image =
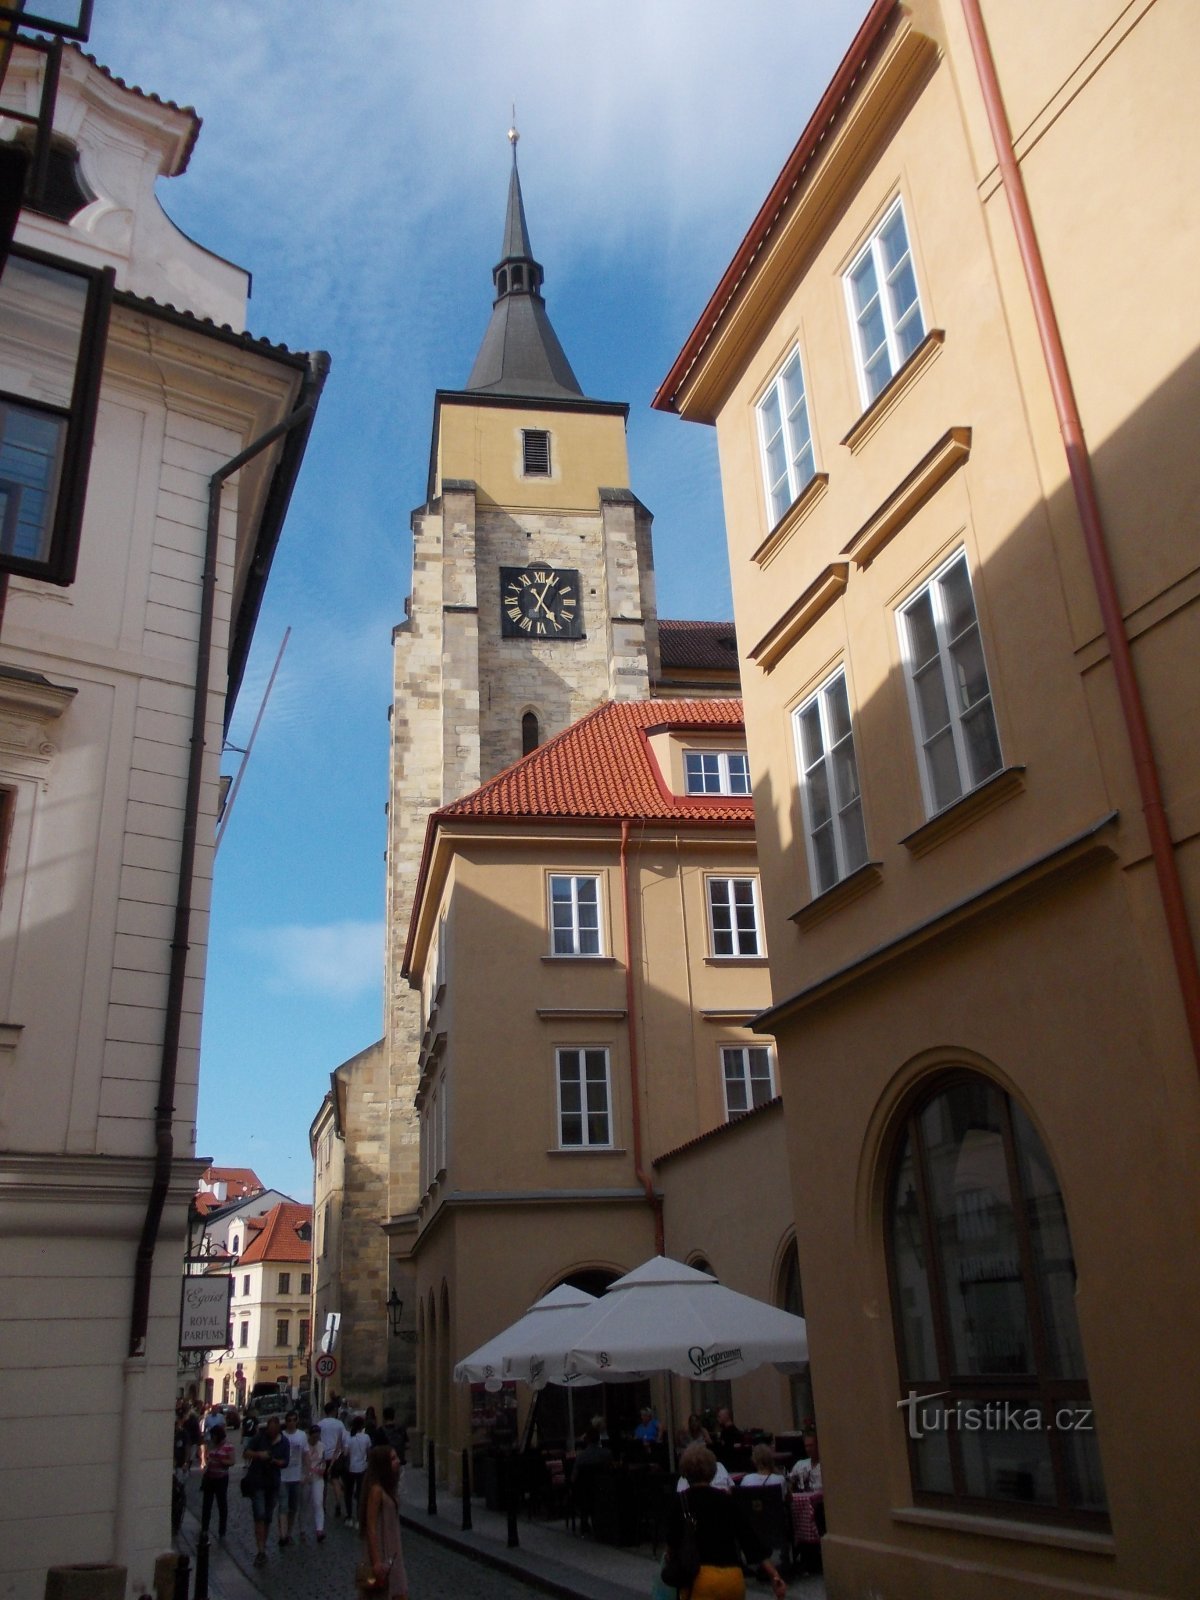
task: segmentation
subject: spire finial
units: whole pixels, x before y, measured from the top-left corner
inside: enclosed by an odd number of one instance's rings
[[[512,107],[512,122],[507,133],[507,137],[511,145],[514,165],[516,164],[517,154],[517,145],[520,135],[516,125],[515,102]]]

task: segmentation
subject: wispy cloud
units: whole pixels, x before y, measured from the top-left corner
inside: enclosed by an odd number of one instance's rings
[[[382,984],[384,925],[381,921],[343,921],[320,925],[295,924],[257,929],[244,929],[234,936],[236,945],[247,955],[260,958],[264,964],[263,984],[270,993],[305,995],[344,1002],[357,1000]]]

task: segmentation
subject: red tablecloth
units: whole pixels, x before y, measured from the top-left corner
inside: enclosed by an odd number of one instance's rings
[[[820,1534],[816,1518],[816,1507],[823,1505],[823,1490],[815,1490],[794,1493],[791,1498],[792,1523],[794,1539],[798,1544],[817,1544],[820,1540]]]

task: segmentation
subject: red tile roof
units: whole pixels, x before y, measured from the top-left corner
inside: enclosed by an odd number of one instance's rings
[[[738,672],[739,662],[734,622],[691,621],[659,619],[658,625],[661,663],[664,668],[714,669]]]
[[[753,826],[753,802],[749,797],[676,795],[669,792],[647,739],[651,730],[676,729],[682,732],[729,733],[740,740],[744,734],[742,701],[733,699],[659,700],[605,703],[560,734],[471,793],[436,812],[430,821],[480,819],[586,819],[615,822],[622,820],[722,823],[748,828]]]
[[[264,1185],[252,1169],[245,1168],[210,1166],[201,1174],[199,1182],[203,1190],[212,1191],[218,1183],[225,1183],[227,1202],[248,1197],[263,1191]]]
[[[291,1202],[283,1202],[277,1205],[262,1218],[254,1237],[240,1255],[240,1264],[251,1264],[258,1261],[307,1262],[312,1258],[311,1224],[312,1206]],[[308,1231],[309,1237],[301,1239],[299,1230],[304,1226]]]

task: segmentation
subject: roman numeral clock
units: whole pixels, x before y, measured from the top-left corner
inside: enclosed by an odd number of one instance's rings
[[[524,568],[501,567],[500,571],[501,637],[508,638],[580,639],[584,636],[579,571],[530,564]]]

